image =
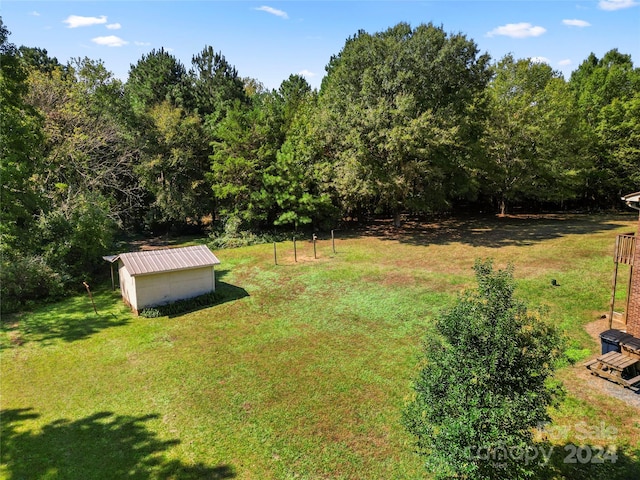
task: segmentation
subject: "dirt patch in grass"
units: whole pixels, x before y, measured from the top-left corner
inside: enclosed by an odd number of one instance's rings
[[[399,285],[412,287],[416,285],[418,281],[414,275],[402,273],[394,271],[388,271],[375,275],[364,276],[362,279],[362,283],[373,284],[377,284],[383,286],[395,286]]]
[[[617,319],[617,314],[616,314],[612,323],[612,327],[609,327],[609,321],[607,317],[602,316],[596,320],[585,325],[585,329],[594,340],[600,345],[600,339],[599,334],[611,328],[622,330],[626,330],[626,325],[622,321]]]
[[[600,377],[591,374],[581,361],[579,364],[569,369],[571,373],[564,381],[568,389],[579,398],[587,400],[592,404],[601,404],[598,400],[598,395],[604,395],[616,399],[637,410],[640,410],[640,391],[626,388]],[[601,318],[586,325],[585,329],[596,342],[600,344],[600,333],[609,329],[609,322],[607,318]],[[612,328],[624,330],[626,325],[618,321],[612,322]],[[596,354],[589,358],[595,358]],[[585,389],[585,384],[589,387]]]

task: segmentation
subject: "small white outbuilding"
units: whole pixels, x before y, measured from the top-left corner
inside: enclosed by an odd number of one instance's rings
[[[145,308],[168,304],[176,301],[195,297],[215,291],[215,275],[214,266],[221,264],[218,259],[205,245],[186,247],[123,253],[109,259],[113,262],[118,261],[119,283],[123,299],[136,313]]]

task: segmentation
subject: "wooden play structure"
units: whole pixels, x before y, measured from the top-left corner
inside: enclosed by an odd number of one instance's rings
[[[615,245],[614,254],[614,261],[615,265],[609,315],[609,329],[600,334],[602,348],[601,355],[585,364],[592,374],[602,377],[629,388],[640,388],[640,240],[640,216],[637,233],[618,235]],[[627,286],[626,305],[621,318],[624,324],[624,329],[620,330],[612,328],[613,319],[616,314],[614,310],[618,273],[618,268],[620,264],[629,265],[629,280]],[[621,198],[630,207],[640,211],[640,191]]]

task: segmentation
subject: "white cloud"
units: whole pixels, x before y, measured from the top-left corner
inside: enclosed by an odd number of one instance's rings
[[[262,11],[280,17],[284,19],[288,19],[289,18],[287,13],[281,10],[276,9],[268,6],[263,6],[255,8],[255,10]]]
[[[305,77],[312,78],[316,76],[317,74],[308,70],[305,69],[299,72],[298,73],[298,74]]]
[[[513,38],[519,38],[536,37],[545,33],[546,29],[540,26],[534,26],[529,23],[521,22],[523,23],[509,24],[498,27],[487,33],[487,36],[492,37],[496,35],[501,35]]]
[[[540,64],[544,63],[546,64],[550,64],[550,62],[548,58],[541,56],[535,56],[537,57],[533,57],[530,59],[532,63],[536,63]]]
[[[568,66],[572,64],[572,61],[569,59],[563,59],[558,62],[558,65],[563,66]]]
[[[112,23],[114,24],[110,24],[106,25],[106,28],[112,30],[117,30],[121,28],[121,24],[119,23]]]
[[[139,46],[150,46],[151,44],[150,42],[134,41],[134,45]]]
[[[588,27],[592,25],[588,22],[583,20],[575,19],[565,19],[561,22],[565,25],[572,27]]]
[[[609,11],[613,11],[621,9],[630,8],[636,6],[640,4],[635,0],[600,0],[599,5],[600,9]]]
[[[68,28],[73,28],[89,26],[107,23],[107,17],[103,15],[99,17],[87,17],[74,15],[70,15],[68,18],[63,21],[63,23],[66,23]]]
[[[36,17],[40,16],[40,13],[36,11],[33,11],[28,14],[31,16],[36,16]]]
[[[116,36],[112,35],[110,36],[106,36],[96,37],[92,39],[92,43],[93,42],[99,45],[111,47],[120,47],[130,43]]]

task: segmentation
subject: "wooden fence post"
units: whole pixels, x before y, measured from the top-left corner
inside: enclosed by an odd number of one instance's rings
[[[612,324],[614,312],[615,298],[617,284],[618,270],[618,263],[616,260],[612,283],[612,293],[610,302],[609,325],[609,329],[612,329]]]
[[[83,282],[84,287],[85,286],[88,293],[96,315],[98,315],[98,313],[92,294],[89,285],[85,282]]]

